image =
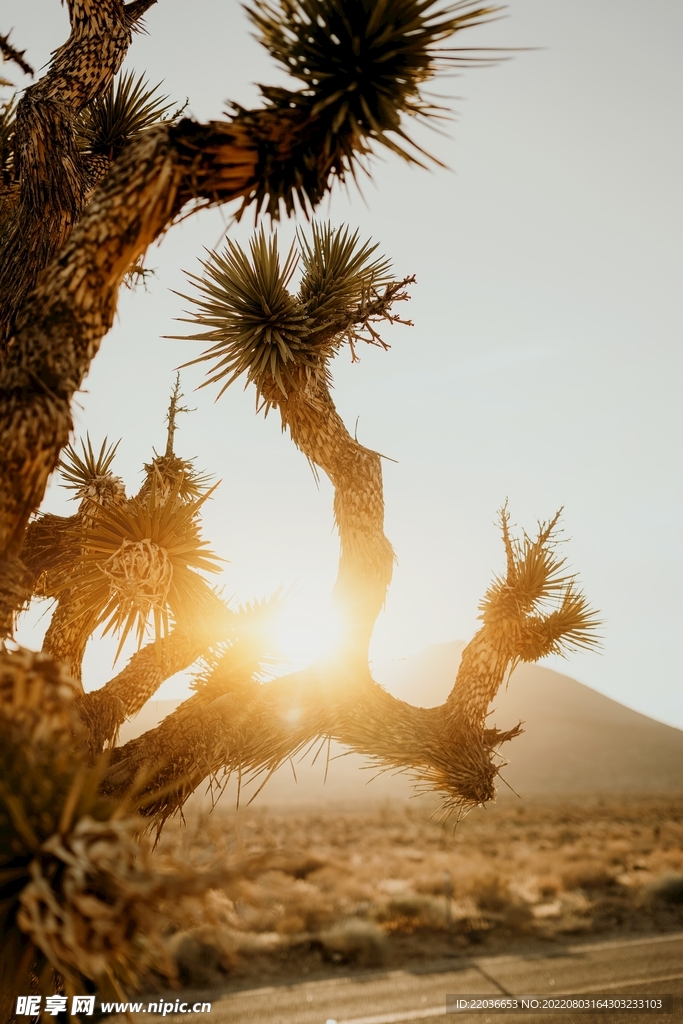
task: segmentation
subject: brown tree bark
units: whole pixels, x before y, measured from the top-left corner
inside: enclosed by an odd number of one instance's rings
[[[334,592],[340,610],[345,634],[342,654],[347,658],[353,657],[367,665],[368,648],[376,620],[384,604],[392,575],[395,555],[391,544],[384,534],[384,505],[381,460],[379,454],[364,447],[351,437],[336,410],[326,383],[320,379],[308,388],[290,392],[287,399],[278,402],[284,428],[288,428],[295,444],[309,460],[325,472],[334,486],[334,514],[340,537],[340,560]]]
[[[38,275],[61,247],[81,213],[92,184],[88,164],[79,151],[74,132],[76,119],[82,110],[107,87],[122,64],[131,42],[133,27],[152,2],[124,4],[121,0],[68,0],[71,31],[69,38],[55,53],[46,74],[24,92],[17,107],[15,130],[15,174],[19,182],[18,202],[6,228],[0,251],[0,347],[8,345],[16,315],[35,283]]]

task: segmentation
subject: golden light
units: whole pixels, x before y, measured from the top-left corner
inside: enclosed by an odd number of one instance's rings
[[[342,639],[343,633],[343,625],[341,615],[328,598],[317,601],[313,598],[303,599],[303,595],[294,595],[282,610],[275,625],[275,639],[279,653],[285,659],[287,670],[298,670],[319,659],[333,656]]]

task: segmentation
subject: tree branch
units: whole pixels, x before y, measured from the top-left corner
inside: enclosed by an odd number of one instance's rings
[[[34,285],[38,275],[62,245],[82,211],[91,183],[75,139],[75,119],[85,106],[108,86],[123,61],[131,41],[131,31],[122,0],[101,0],[95,5],[89,0],[69,0],[70,38],[56,51],[46,74],[26,90],[17,107],[15,135],[16,175],[20,186],[18,203],[9,218],[0,253],[0,348],[7,343],[17,312]]]
[[[336,410],[322,372],[313,380],[306,380],[304,375],[299,387],[288,387],[285,397],[274,379],[264,390],[264,397],[279,408],[284,428],[288,428],[295,444],[311,462],[323,469],[334,485],[334,514],[340,537],[341,553],[334,593],[340,608],[346,635],[339,654],[343,659],[356,658],[366,664],[368,648],[376,618],[384,604],[395,561],[394,551],[383,530],[384,510],[381,459],[377,453],[362,446],[350,436]]]
[[[597,619],[575,587],[574,576],[563,572],[564,562],[553,553],[551,532],[557,520],[539,528],[538,538],[510,546],[505,509],[501,520],[509,558],[506,576],[495,578],[481,603],[483,625],[464,650],[453,690],[441,708],[416,708],[392,697],[372,680],[367,666],[354,656],[345,662],[335,659],[261,686],[249,678],[249,667],[230,657],[219,663],[200,690],[155,729],[118,749],[104,787],[112,793],[122,792],[143,769],[154,769],[146,779],[150,791],[158,785],[168,789],[149,809],[159,825],[178,808],[203,779],[237,771],[241,781],[269,775],[285,760],[321,738],[330,737],[367,756],[377,767],[408,772],[422,789],[440,793],[447,814],[493,799],[500,765],[495,759],[498,746],[520,734],[521,724],[505,732],[485,727],[490,702],[519,661],[533,661],[552,649],[556,654],[572,646],[595,646]]]
[[[166,787],[165,793],[147,811],[160,826],[204,780],[237,773],[243,784],[268,777],[281,763],[327,736],[365,755],[379,768],[407,772],[422,788],[438,792],[449,808],[466,807],[491,800],[498,768],[493,755],[500,744],[520,733],[519,726],[503,734],[494,729],[476,730],[453,716],[449,703],[430,709],[415,707],[390,696],[356,661],[349,669],[324,663],[267,684],[254,684],[234,670],[218,672],[211,685],[195,694],[153,730],[115,750],[104,788],[109,794],[122,794],[140,772],[152,770],[146,790]],[[457,678],[463,686],[466,669]]]
[[[268,621],[279,605],[277,600],[251,605],[235,610],[231,609],[216,595],[213,614],[206,614],[206,607],[192,620],[182,621],[167,637],[159,638],[133,655],[124,669],[102,687],[83,695],[79,701],[79,709],[90,729],[92,750],[99,752],[103,746],[116,744],[118,731],[125,719],[138,713],[165,680],[191,666],[201,658],[212,658],[228,644],[226,656],[234,660],[237,655],[244,664],[246,651],[251,669],[261,667],[261,659],[268,655]]]

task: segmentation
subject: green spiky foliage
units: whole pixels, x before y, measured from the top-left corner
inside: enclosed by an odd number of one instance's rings
[[[76,492],[76,497],[81,498],[91,493],[93,487],[109,475],[120,441],[109,445],[107,437],[103,440],[100,450],[96,453],[88,433],[85,441],[81,440],[81,453],[79,454],[74,444],[67,445],[64,450],[58,466],[60,471],[64,487]]]
[[[86,107],[80,116],[77,126],[77,139],[81,149],[91,155],[116,159],[125,145],[156,124],[174,119],[169,113],[175,106],[159,93],[161,83],[151,88],[142,74],[136,78],[132,72],[124,72],[116,78],[105,92]]]
[[[94,629],[102,624],[105,633],[114,632],[120,639],[117,655],[133,630],[140,646],[150,624],[156,637],[168,635],[170,622],[187,623],[214,607],[214,595],[201,573],[220,572],[219,560],[201,536],[197,513],[214,489],[193,501],[182,500],[179,483],[162,502],[154,479],[148,493],[118,505],[105,505],[100,508],[78,559],[65,576],[62,587],[79,595],[78,614],[91,613],[95,615]]]
[[[380,145],[386,146],[408,161],[419,163],[426,155],[404,130],[404,117],[417,117],[428,121],[444,115],[444,109],[427,100],[422,90],[426,82],[439,70],[472,61],[465,51],[441,48],[440,44],[456,32],[484,21],[499,8],[459,2],[443,7],[435,0],[281,0],[277,3],[258,0],[246,8],[260,41],[279,65],[301,84],[298,90],[259,86],[268,106],[281,112],[283,123],[290,122],[292,160],[265,162],[262,179],[248,199],[264,203],[270,214],[277,216],[281,201],[289,213],[299,204],[304,209],[323,198],[330,172],[343,178],[356,173],[358,160]],[[248,113],[235,107],[242,117]]]
[[[389,260],[375,256],[377,245],[369,241],[361,243],[358,231],[352,233],[347,227],[314,224],[310,239],[299,233],[299,254],[291,247],[282,266],[278,253],[276,232],[269,238],[263,228],[252,238],[248,254],[231,240],[221,255],[213,251],[203,264],[204,276],[187,274],[199,293],[189,298],[195,306],[191,316],[183,320],[204,327],[204,332],[183,337],[210,343],[208,350],[194,362],[213,361],[206,384],[221,383],[220,395],[240,376],[246,374],[246,384],[255,383],[259,397],[263,397],[264,385],[272,378],[283,396],[305,376],[326,372],[326,360],[345,342],[382,343],[371,324],[377,320],[399,320],[389,312],[392,302],[404,297],[403,285],[392,278]],[[300,257],[302,273],[298,293],[288,290]]]

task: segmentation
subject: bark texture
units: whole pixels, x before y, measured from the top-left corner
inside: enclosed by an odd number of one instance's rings
[[[290,393],[287,400],[279,403],[283,426],[288,429],[294,442],[307,458],[326,473],[334,486],[334,514],[340,537],[340,557],[335,592],[346,630],[345,655],[353,655],[366,664],[368,648],[376,620],[384,604],[391,579],[395,557],[392,546],[384,533],[384,507],[381,460],[379,455],[361,445],[350,436],[337,412],[326,384],[318,379],[312,386]]]
[[[8,344],[16,315],[33,287],[39,273],[59,250],[81,213],[92,184],[88,166],[78,149],[74,130],[77,117],[84,108],[108,86],[125,58],[139,12],[134,4],[125,5],[121,0],[68,0],[71,29],[69,39],[55,52],[47,73],[24,93],[17,107],[14,145],[16,177],[19,183],[16,208],[6,227],[0,250],[1,277],[0,282],[0,345]]]

